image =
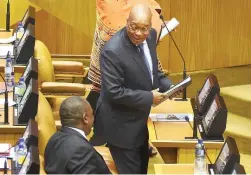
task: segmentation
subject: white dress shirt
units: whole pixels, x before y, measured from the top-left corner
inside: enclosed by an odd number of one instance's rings
[[[81,130],[77,128],[69,127],[67,128],[70,128],[78,132],[82,135],[84,136],[85,139],[86,137],[85,133]]]
[[[143,44],[143,47],[144,53],[150,67],[151,75],[151,79],[153,84],[153,69],[152,60],[149,48],[147,43],[145,39],[142,44]]]

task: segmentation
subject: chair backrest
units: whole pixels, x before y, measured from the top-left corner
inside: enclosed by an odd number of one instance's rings
[[[50,53],[48,49],[42,41],[37,40],[35,41],[34,56],[37,60],[38,58],[38,81],[39,87],[44,82],[53,82],[55,81],[54,68],[52,64],[52,61]]]
[[[36,120],[38,124],[38,136],[39,154],[43,157],[44,157],[44,153],[46,145],[47,145],[48,141],[53,134],[57,131],[55,122],[51,107],[50,106],[48,102],[44,96],[41,92],[39,92],[39,96],[38,109],[37,113]]]

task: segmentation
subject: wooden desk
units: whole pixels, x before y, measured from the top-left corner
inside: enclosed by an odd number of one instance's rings
[[[26,66],[24,65],[14,65],[14,69],[15,75],[14,73],[15,82],[18,82],[20,77],[22,76]],[[0,72],[4,77],[4,71],[5,73],[4,67],[5,69],[6,60],[4,59],[0,59]],[[2,81],[1,79],[0,81]]]
[[[13,123],[13,106],[9,107],[9,124],[2,124],[4,121],[4,105],[0,105],[0,123],[1,121],[0,128],[0,143],[9,143],[13,145],[15,144],[17,140],[21,137],[26,127],[27,126],[14,126]],[[12,93],[9,93],[9,98],[12,98]],[[4,95],[0,95],[0,99],[3,99],[4,97]]]
[[[1,121],[0,128],[0,143],[9,143],[13,145],[15,144],[18,139],[22,136],[26,127],[27,126],[14,126],[13,123],[13,106],[9,107],[9,124],[2,124],[4,121],[4,105],[0,105],[0,123]],[[61,124],[59,121],[55,121],[55,123],[58,129],[61,128]],[[12,93],[9,93],[9,98],[12,98]],[[0,95],[0,99],[4,98],[4,95]]]
[[[154,165],[155,173],[156,174],[194,174],[194,164],[156,164]]]
[[[10,31],[5,31],[5,29],[0,29],[0,38],[8,38],[12,36],[13,36],[13,29],[10,29]]]
[[[149,121],[148,126],[155,132],[152,132],[151,139],[152,144],[157,148],[165,163],[181,163],[186,164],[194,162],[194,151],[197,140],[186,140],[185,137],[191,137],[193,132],[191,126],[186,122],[155,122]],[[170,100],[165,102],[158,107],[158,109],[152,109],[150,113],[192,113],[192,109],[190,101],[172,101]],[[205,146],[210,159],[213,163],[217,157],[220,150],[223,144],[223,142],[204,141]]]

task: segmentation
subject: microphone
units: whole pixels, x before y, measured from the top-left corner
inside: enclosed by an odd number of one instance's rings
[[[194,117],[193,124],[193,128],[191,124],[188,116],[185,116],[185,120],[189,123],[190,126],[193,131],[193,136],[191,137],[185,137],[185,139],[198,139],[197,134],[197,124],[196,117]]]
[[[6,157],[4,164],[4,175],[7,175],[8,168],[7,167],[7,159]]]
[[[7,5],[6,19],[6,31],[10,31],[10,5],[9,0],[8,0]]]
[[[8,93],[7,84],[4,77],[3,77],[1,73],[0,75],[5,84],[5,96],[4,111],[4,123],[2,124],[9,124],[8,117],[9,119],[8,114],[9,114],[8,107]],[[10,53],[8,50],[7,59],[9,57],[9,53]]]
[[[185,139],[194,139],[198,140],[197,133],[197,125],[196,127],[192,127],[192,125],[191,124],[188,116],[185,116],[185,119],[189,124],[191,128],[192,130],[193,128],[193,137],[185,137]],[[205,149],[204,144],[202,144],[204,145],[200,144],[202,147],[208,160],[209,160],[210,164],[212,164],[212,162],[208,155],[206,150]],[[193,122],[196,123],[197,123],[197,122]],[[193,120],[195,121],[195,119]]]
[[[182,59],[183,63],[183,68],[184,66],[183,71],[183,80],[185,80],[187,76],[186,71],[186,67],[185,60],[182,54],[181,53],[181,52],[178,47],[171,33],[170,32],[170,31],[167,26],[162,15],[160,13],[159,15],[160,19],[161,19],[164,24],[164,25],[166,28],[174,44],[179,53],[179,54]],[[186,94],[186,89],[185,87],[183,91],[183,95],[182,99],[177,99],[175,100],[187,101]],[[158,11],[157,12],[158,14]],[[158,39],[159,41],[159,38]]]

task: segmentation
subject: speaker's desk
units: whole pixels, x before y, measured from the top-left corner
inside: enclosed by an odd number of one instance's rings
[[[158,150],[165,163],[170,164],[175,163],[179,163],[188,164],[194,162],[194,151],[197,140],[189,140],[184,137],[191,137],[193,133],[192,129],[188,122],[184,121],[170,122],[149,121],[148,127],[150,128],[148,129],[155,132],[151,132],[151,142]],[[193,113],[192,106],[191,108],[190,100],[186,101],[181,101],[167,100],[158,106],[154,108],[152,108],[151,113],[166,113],[170,114],[176,113],[174,114],[184,113],[189,114]],[[205,146],[210,159],[214,162],[217,157],[220,150],[224,142],[204,141]],[[199,137],[199,131],[198,134]]]

